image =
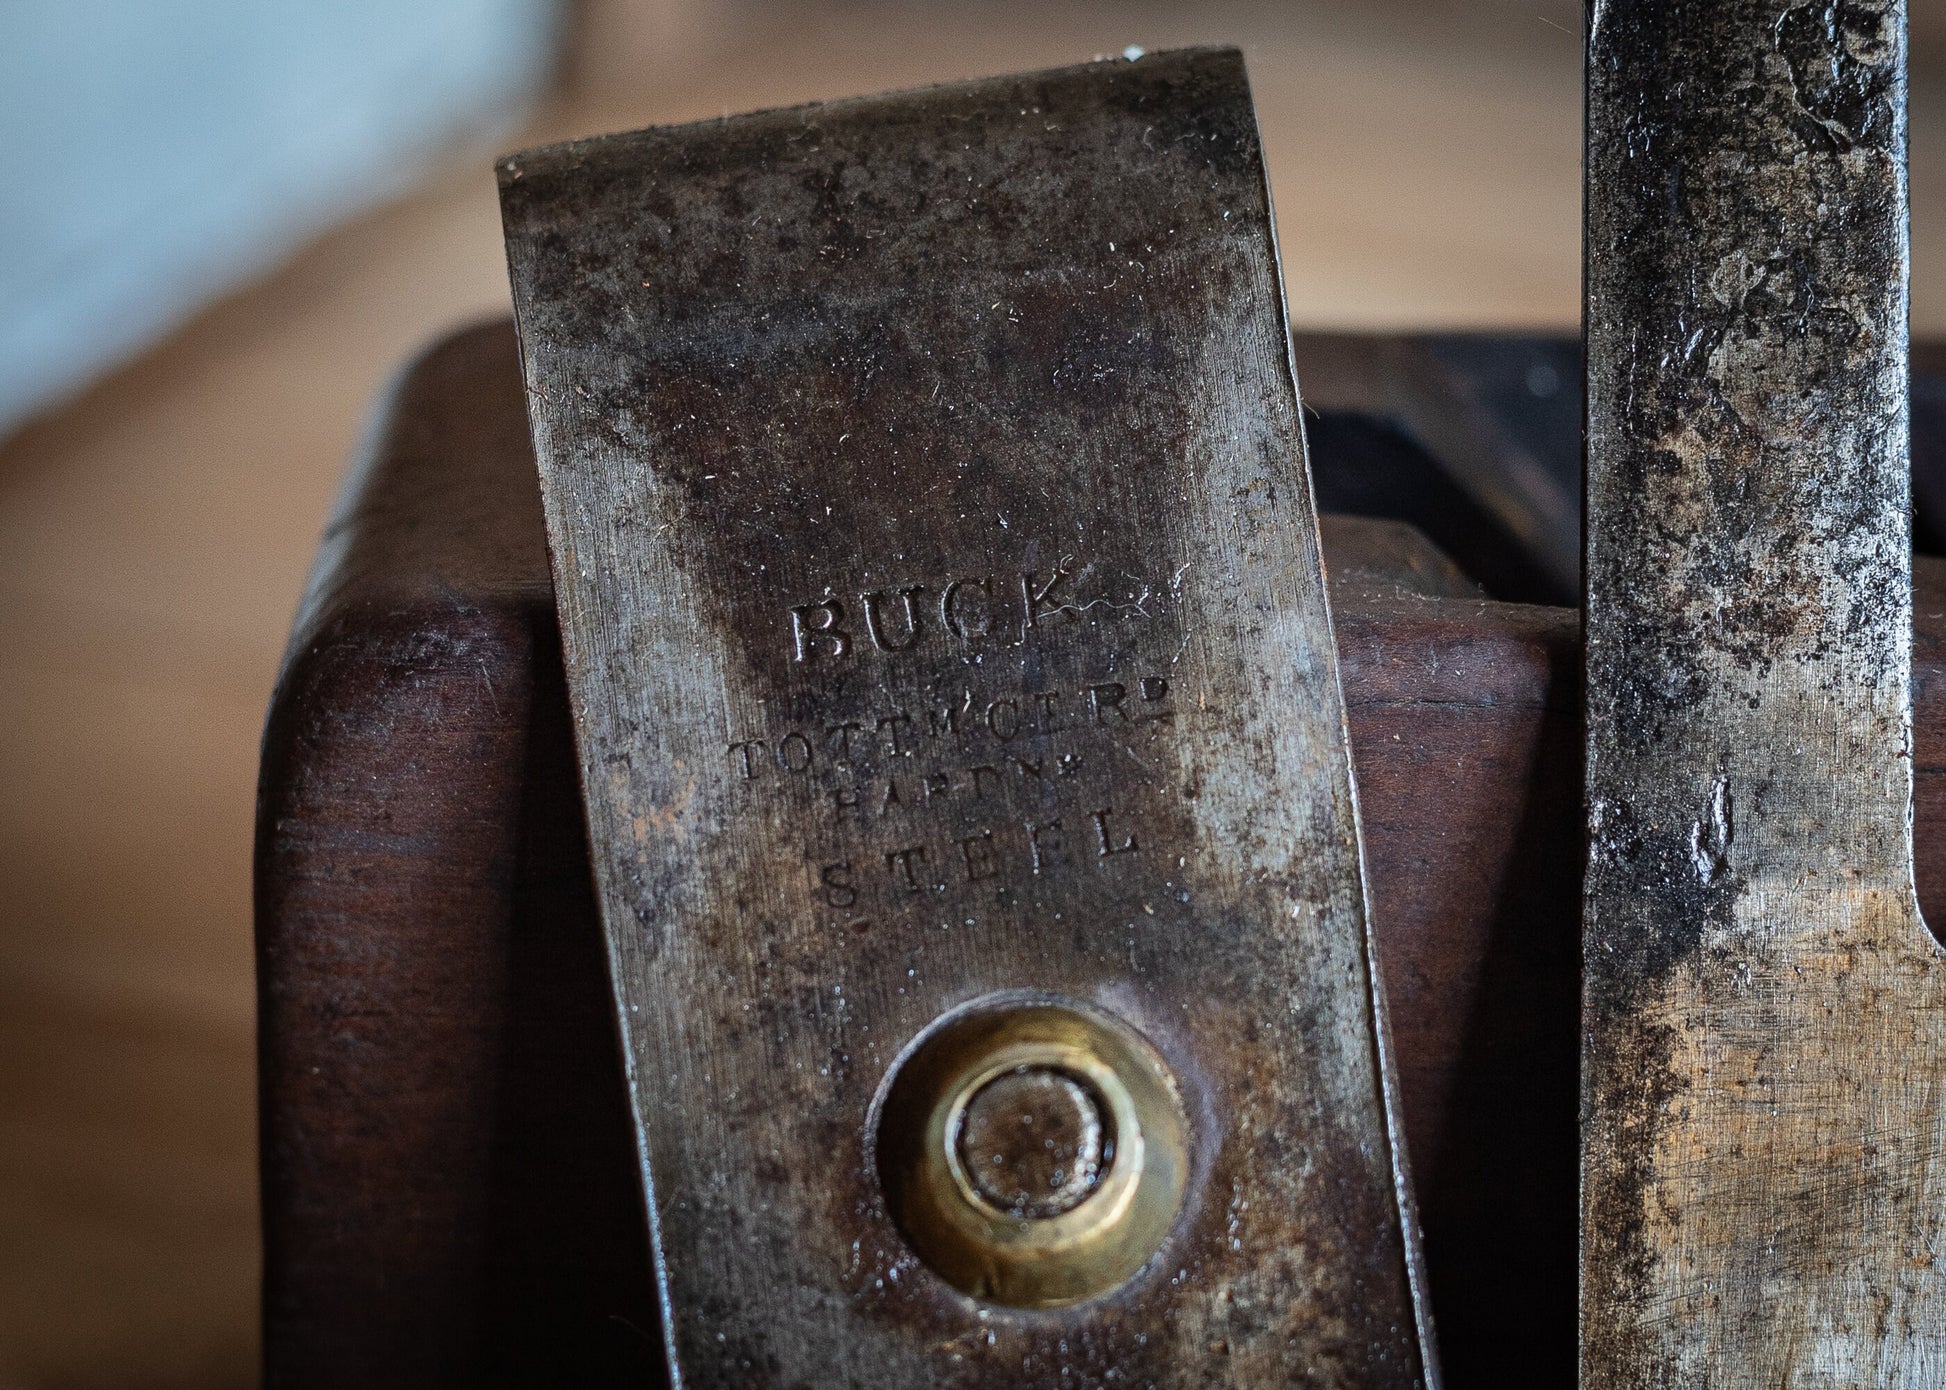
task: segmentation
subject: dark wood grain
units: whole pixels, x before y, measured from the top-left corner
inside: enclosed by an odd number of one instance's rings
[[[266,728],[259,808],[257,895],[267,1381],[281,1385],[646,1384],[661,1360],[622,1084],[593,905],[535,480],[507,324],[454,338],[411,369],[387,403],[367,462],[328,535]]]

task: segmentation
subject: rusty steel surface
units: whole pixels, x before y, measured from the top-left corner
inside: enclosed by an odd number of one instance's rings
[[[1430,1381],[1398,1137],[1383,1060],[1344,721],[1259,146],[1240,55],[1209,49],[606,138],[517,155],[502,166],[503,205],[600,896],[617,990],[673,1363],[687,1386],[1410,1386]],[[1005,1308],[959,1292],[910,1253],[874,1173],[876,1109],[903,1050],[956,1006],[1011,991],[1074,1000],[1135,1030],[1169,1070],[1188,1125],[1188,1191],[1158,1254],[1125,1285],[1069,1307]]]
[[[1589,1387],[1939,1386],[1946,1383],[1946,1273],[1939,1265],[1946,1212],[1946,973],[1914,900],[1911,842],[1911,606],[1907,456],[1907,278],[1903,6],[1896,3],[1789,4],[1776,0],[1610,0],[1590,8],[1588,120],[1586,762],[1590,847],[1585,893],[1582,1214],[1582,1385]]]

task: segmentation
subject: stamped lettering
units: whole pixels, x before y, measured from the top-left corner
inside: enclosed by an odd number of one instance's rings
[[[961,575],[934,582],[903,583],[841,595],[832,587],[814,601],[787,605],[784,628],[792,666],[831,668],[868,653],[892,655],[920,650],[945,642],[968,644],[990,640],[1018,646],[1049,627],[1059,628],[1087,617],[1106,621],[1149,618],[1156,589],[1127,575],[1099,576],[1087,564],[1065,559],[1057,564],[1005,574]],[[862,629],[862,641],[854,638],[854,628]]]

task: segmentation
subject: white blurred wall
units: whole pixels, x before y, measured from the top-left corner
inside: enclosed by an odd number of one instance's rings
[[[517,128],[551,71],[559,30],[557,0],[6,0],[0,7],[0,436],[34,409],[75,389],[169,330],[208,300],[275,264],[310,234],[412,184],[435,156],[463,146],[482,151]]]

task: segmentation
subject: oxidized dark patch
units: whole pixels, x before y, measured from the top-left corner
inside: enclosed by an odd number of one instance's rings
[[[1910,618],[1906,489],[1902,9],[1834,0],[1813,5],[1644,3],[1595,7],[1589,52],[1587,788],[1590,836],[1584,932],[1582,1384],[1591,1387],[1701,1384],[1935,1384],[1946,1370],[1946,1294],[1930,1264],[1898,1253],[1932,1241],[1939,1206],[1932,1090],[1943,1065],[1938,961],[1913,908],[1907,840]]]

